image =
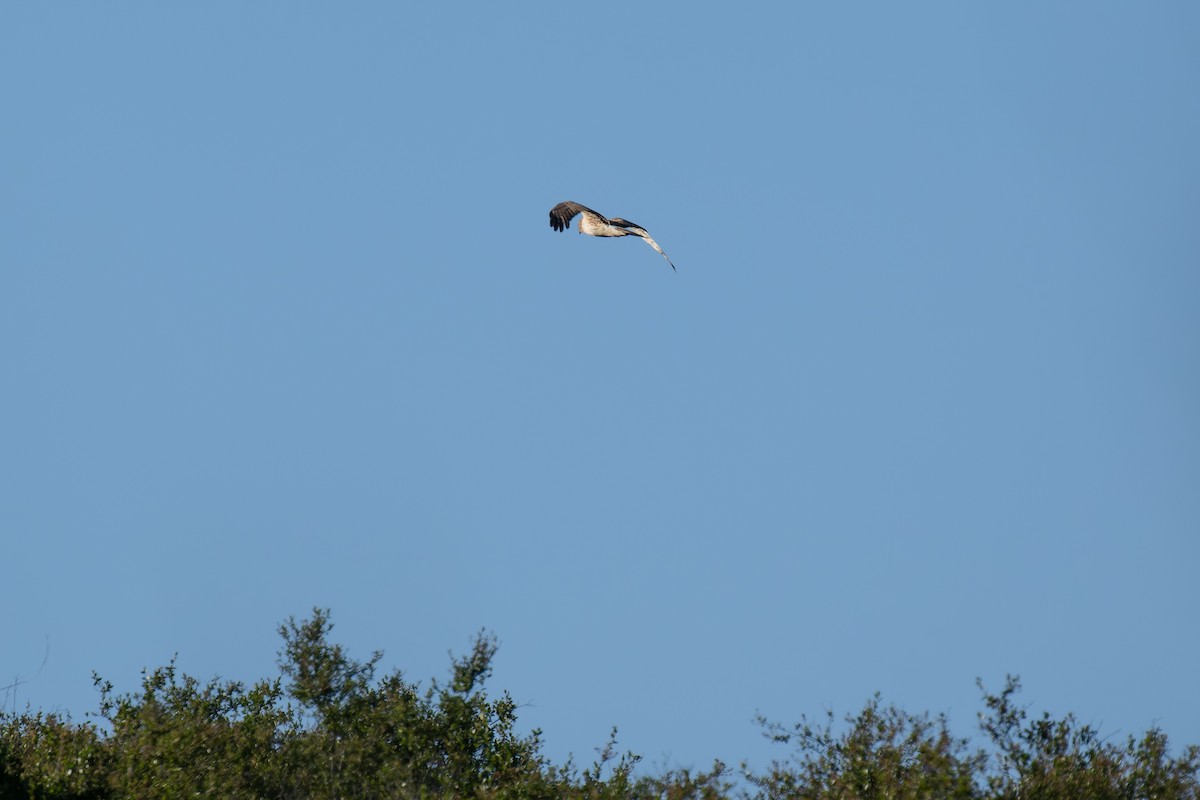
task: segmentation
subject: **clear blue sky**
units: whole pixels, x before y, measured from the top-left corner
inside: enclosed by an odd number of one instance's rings
[[[947,711],[958,733],[975,735],[976,676],[994,687],[1019,672],[1035,710],[1071,711],[1121,737],[1157,723],[1180,744],[1200,739],[1200,153],[1200,7],[1193,3],[541,4],[222,3],[5,4],[0,11],[0,550],[5,613],[0,678],[30,677],[15,702],[82,715],[96,706],[92,669],[127,690],[176,653],[188,673],[246,680],[273,673],[279,621],[330,606],[341,643],[425,681],[485,627],[502,641],[493,685],[523,702],[522,723],[543,727],[550,756],[590,758],[611,727],[651,762],[693,765],[775,756],[750,719],[854,711],[874,692],[913,711]],[[643,242],[552,233],[546,211],[566,198],[645,225],[679,267],[677,275]]]

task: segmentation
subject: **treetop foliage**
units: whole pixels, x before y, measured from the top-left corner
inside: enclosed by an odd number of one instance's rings
[[[56,714],[0,712],[0,800],[218,797],[322,800],[336,798],[552,798],[662,800],[876,800],[1037,800],[1055,798],[1110,800],[1200,800],[1200,747],[1191,746],[1174,756],[1165,735],[1157,729],[1113,743],[1073,716],[1032,718],[1015,701],[1020,681],[1011,676],[997,695],[980,686],[985,710],[979,714],[984,748],[951,733],[945,716],[913,715],[872,697],[858,714],[785,725],[758,717],[763,734],[789,751],[760,773],[744,763],[736,774],[718,760],[708,770],[668,769],[658,774],[634,774],[640,757],[618,751],[615,727],[591,766],[581,769],[571,760],[557,765],[542,754],[541,731],[518,732],[515,701],[505,692],[491,698],[485,690],[497,649],[496,639],[481,631],[467,656],[452,658],[449,679],[420,688],[396,671],[379,677],[380,651],[359,662],[332,640],[328,610],[315,609],[309,618],[280,625],[279,676],[249,685],[216,679],[203,682],[178,671],[174,662],[144,673],[138,692],[117,695],[109,681],[93,676],[100,693],[99,711],[82,724]]]

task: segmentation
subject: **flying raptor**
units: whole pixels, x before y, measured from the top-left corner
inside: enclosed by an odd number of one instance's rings
[[[675,271],[675,266],[661,248],[650,236],[646,230],[632,222],[619,218],[607,218],[591,209],[572,201],[564,201],[553,207],[549,213],[551,227],[557,231],[565,231],[570,225],[572,219],[578,214],[582,214],[578,228],[580,234],[602,237],[619,237],[633,235],[641,237],[656,251],[664,257]]]

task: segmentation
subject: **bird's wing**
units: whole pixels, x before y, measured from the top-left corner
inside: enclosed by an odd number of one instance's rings
[[[603,216],[581,204],[570,201],[564,201],[553,207],[549,213],[551,227],[557,231],[563,231],[569,228],[572,219],[581,212],[592,213],[604,220]]]
[[[632,222],[619,218],[613,218],[609,220],[612,225],[623,228],[645,240],[652,248],[663,256],[671,266],[673,270],[677,271],[673,263],[662,249],[648,233],[645,229]]]

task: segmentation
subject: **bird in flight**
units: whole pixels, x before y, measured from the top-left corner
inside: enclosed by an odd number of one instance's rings
[[[549,213],[551,227],[557,231],[565,231],[570,225],[572,219],[578,214],[582,214],[578,228],[580,234],[602,237],[619,237],[633,235],[641,237],[671,265],[672,269],[677,269],[662,249],[650,236],[646,230],[632,222],[619,218],[607,218],[591,209],[572,201],[564,201],[553,207]]]

